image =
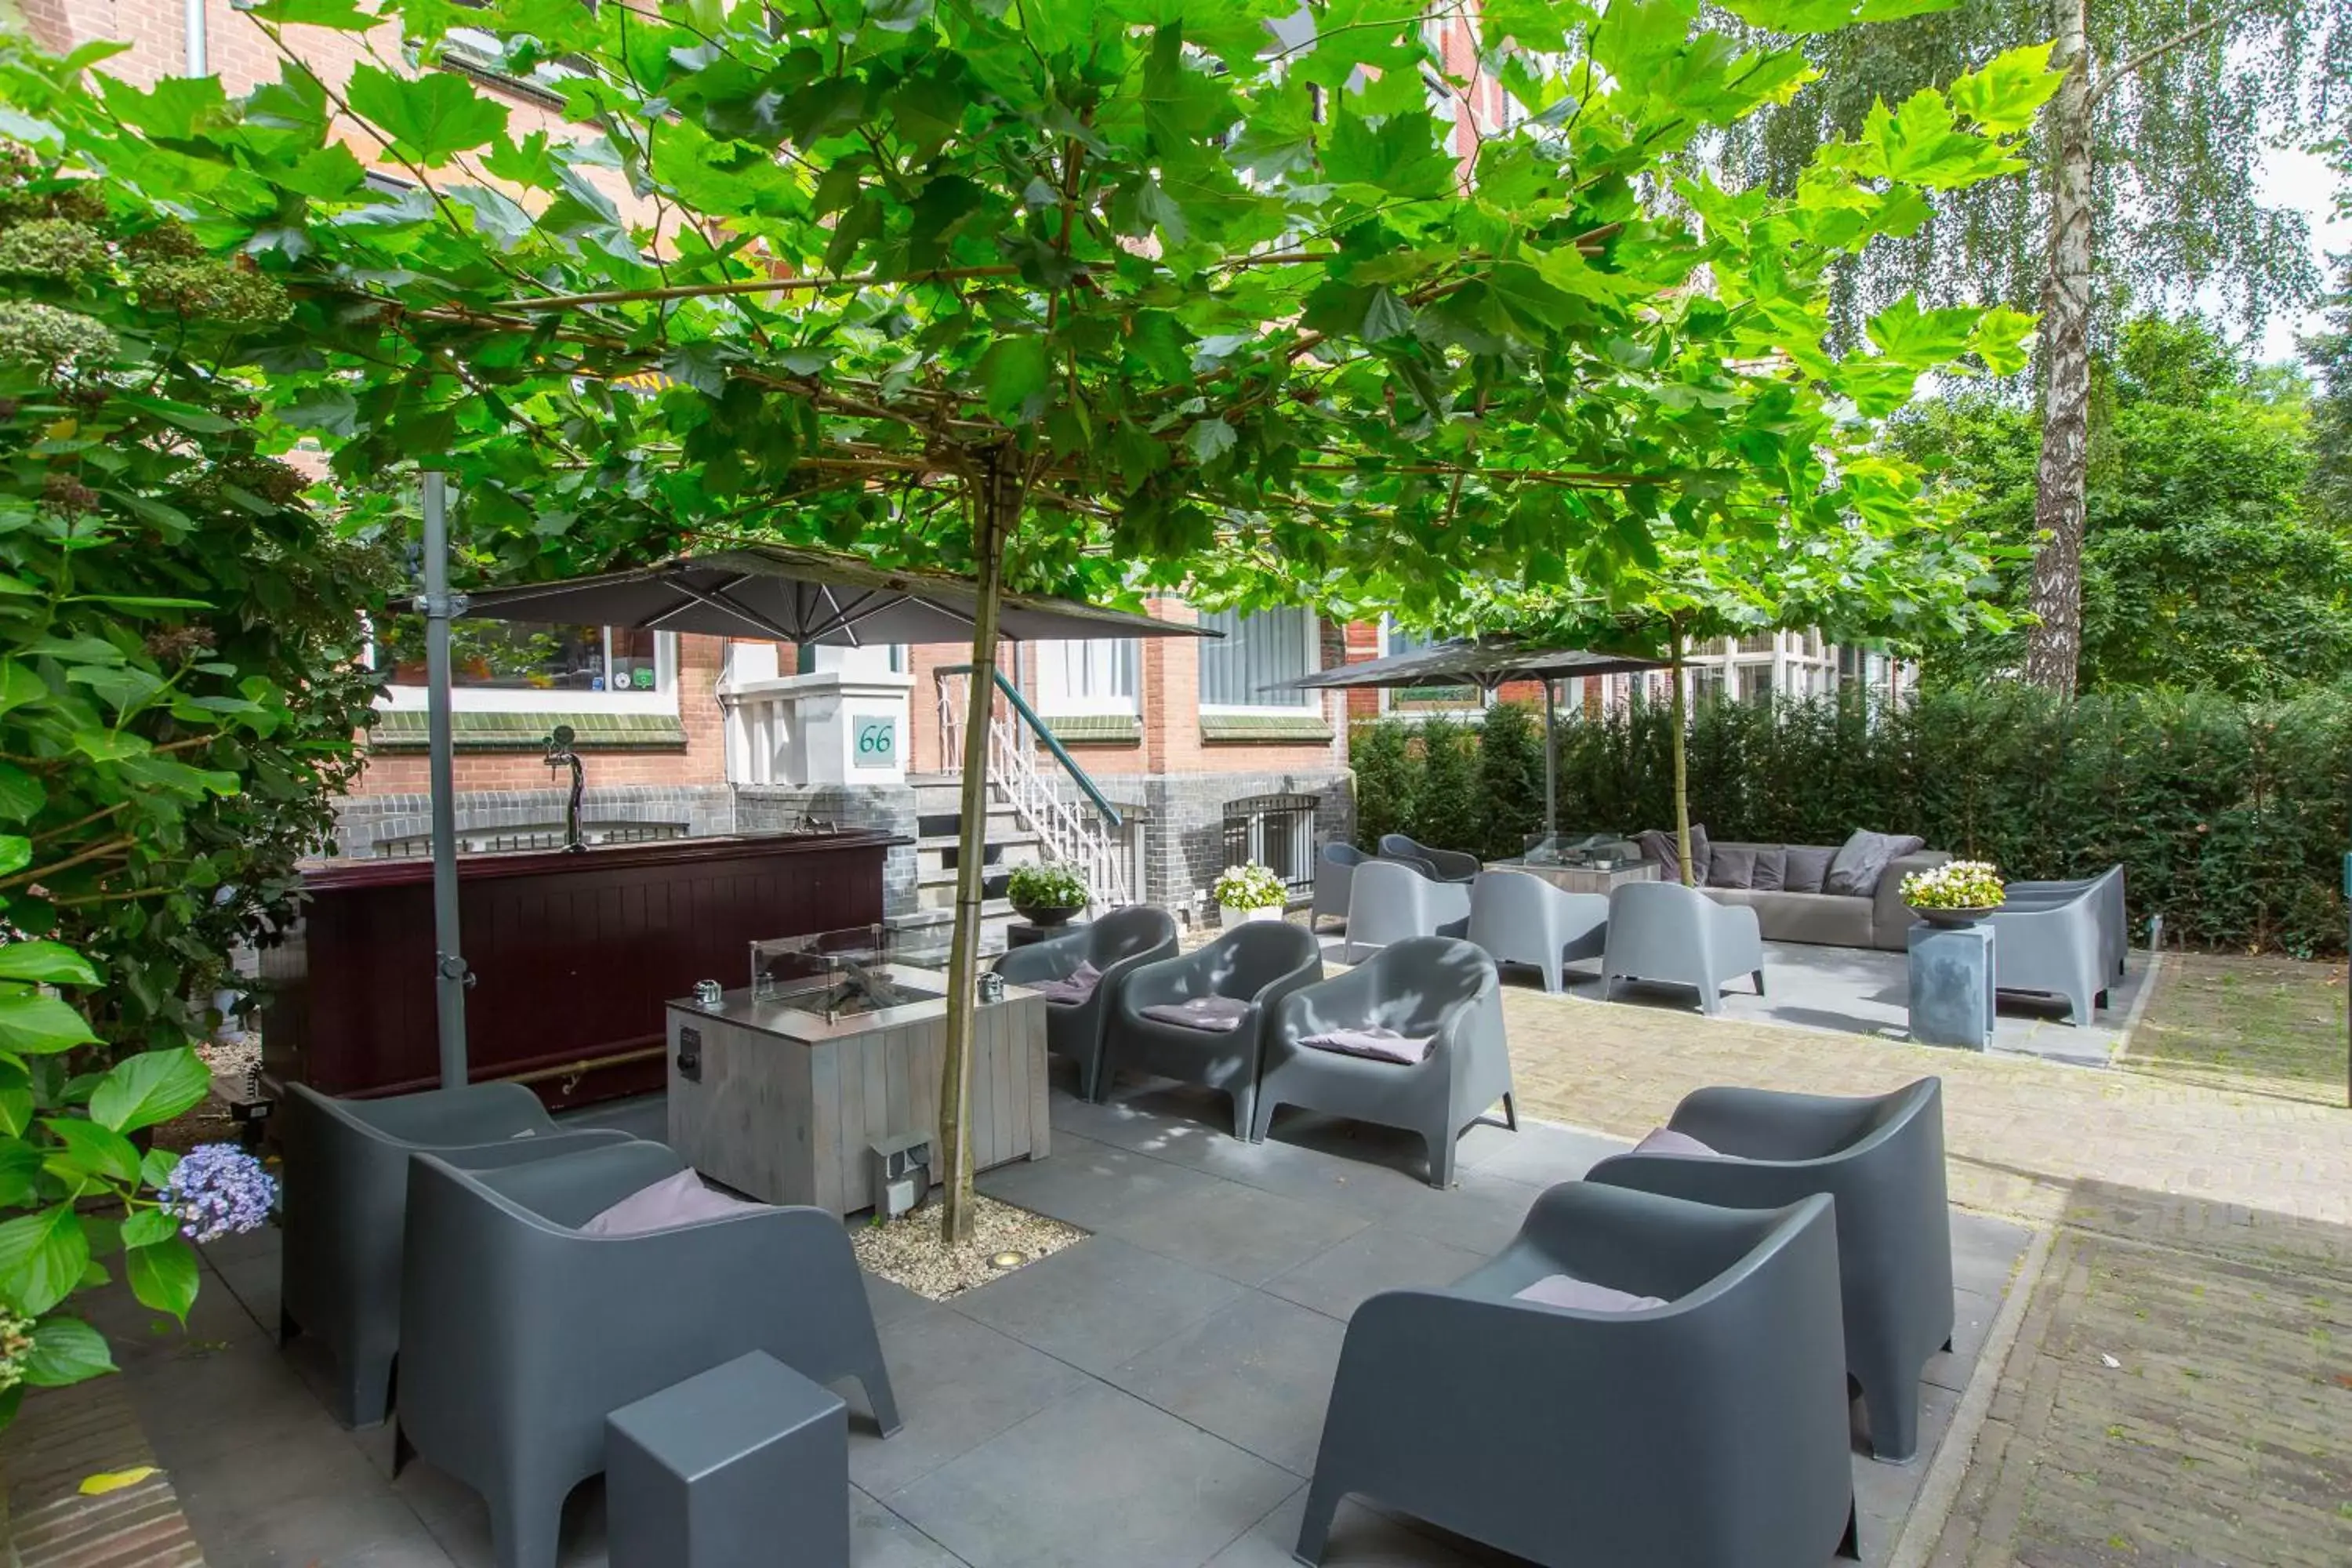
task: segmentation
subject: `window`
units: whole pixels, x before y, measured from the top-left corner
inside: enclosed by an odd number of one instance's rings
[[[1314,616],[1304,608],[1286,607],[1245,615],[1234,611],[1202,613],[1201,626],[1223,634],[1221,639],[1202,639],[1200,653],[1200,701],[1202,709],[1313,709],[1318,705],[1319,693],[1285,685],[1320,668]]]
[[[595,710],[675,711],[675,635],[635,628],[461,619],[451,626],[452,705],[478,710],[532,711]],[[373,656],[391,684],[389,705],[395,709],[425,707],[426,672],[423,620],[404,614],[374,629]]]
[[[1434,684],[1424,686],[1388,689],[1385,693],[1390,707],[1402,707],[1413,710],[1481,708],[1479,689],[1473,684]],[[1383,622],[1383,652],[1385,657],[1396,657],[1433,647],[1440,639],[1407,632],[1387,622]]]
[[[1033,644],[1038,709],[1044,715],[1130,714],[1137,712],[1139,644],[1133,638],[1108,640],[1045,640]]]

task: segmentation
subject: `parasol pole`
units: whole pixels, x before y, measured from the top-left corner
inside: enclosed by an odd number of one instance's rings
[[[423,595],[416,603],[425,620],[436,990],[441,1087],[464,1088],[468,1079],[464,994],[473,978],[461,954],[455,815],[451,694],[450,628],[452,620],[464,612],[465,600],[449,593],[446,475],[430,470],[423,476]]]

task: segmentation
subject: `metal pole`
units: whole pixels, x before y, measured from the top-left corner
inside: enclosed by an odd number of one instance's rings
[[[445,1089],[466,1086],[469,1077],[465,1030],[465,992],[472,978],[461,953],[454,791],[451,706],[450,623],[466,606],[449,593],[446,479],[441,472],[424,474],[424,594],[418,603],[425,616],[428,690],[429,778],[433,864],[436,1005],[441,1085]]]
[[[209,76],[207,41],[206,0],[184,0],[184,68],[185,76],[192,79]]]
[[[1551,678],[1546,677],[1543,682],[1545,703],[1545,823],[1547,837],[1557,837],[1556,717],[1555,684]]]

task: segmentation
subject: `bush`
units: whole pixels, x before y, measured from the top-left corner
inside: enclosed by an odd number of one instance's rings
[[[1419,768],[1410,748],[1413,727],[1391,719],[1359,727],[1351,740],[1358,846],[1368,852],[1377,852],[1380,837],[1391,833],[1412,833],[1415,829]]]
[[[1421,777],[1413,837],[1435,847],[1475,853],[1486,837],[1486,813],[1480,791],[1475,733],[1449,717],[1433,716],[1420,725]]]
[[[1491,860],[1522,854],[1527,836],[1541,831],[1543,824],[1544,780],[1542,721],[1528,707],[1501,702],[1488,710],[1477,738],[1479,793],[1485,817],[1482,854]]]
[[[1921,834],[1931,847],[1993,863],[2007,880],[2071,878],[2124,863],[2135,922],[2161,910],[2169,933],[2194,945],[2305,954],[2341,952],[2345,944],[2340,858],[2352,844],[2352,694],[2326,689],[2283,701],[2241,701],[2212,694],[2112,693],[2064,702],[2031,689],[2007,686],[1924,695],[1899,707],[1871,709],[1852,696],[1759,706],[1710,702],[1695,710],[1688,749],[1691,816],[1718,839],[1836,845],[1857,827]],[[1562,724],[1559,784],[1562,829],[1628,831],[1667,824],[1672,809],[1668,717],[1663,707],[1636,706],[1601,719]]]

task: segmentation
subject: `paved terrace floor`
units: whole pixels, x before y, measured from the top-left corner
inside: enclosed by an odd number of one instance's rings
[[[862,1568],[1240,1568],[1288,1563],[1348,1313],[1376,1289],[1458,1278],[1505,1243],[1542,1186],[1574,1176],[1622,1142],[1557,1127],[1478,1128],[1466,1138],[1459,1186],[1443,1194],[1426,1186],[1415,1142],[1292,1113],[1255,1149],[1228,1137],[1222,1100],[1146,1084],[1103,1108],[1055,1094],[1053,1156],[982,1175],[983,1190],[1091,1229],[1088,1240],[944,1305],[869,1280],[906,1427],[887,1442],[852,1417],[854,1560]],[[191,1334],[148,1334],[144,1315],[119,1295],[101,1303],[110,1331],[129,1341],[124,1376],[37,1402],[10,1445],[20,1539],[28,1564],[60,1563],[73,1501],[45,1517],[39,1490],[95,1468],[159,1464],[214,1568],[472,1568],[490,1563],[486,1510],[471,1493],[420,1462],[392,1481],[385,1433],[343,1434],[318,1398],[321,1366],[303,1346],[281,1354],[263,1329],[277,1318],[276,1232],[215,1247]],[[1866,1562],[1885,1564],[1963,1395],[2029,1233],[2021,1226],[1955,1211],[1953,1230],[1961,1289],[1955,1352],[1931,1363],[1924,1394],[1921,1459],[1905,1467],[1853,1460]],[[1351,1503],[1343,1509],[1327,1561],[1336,1568],[1445,1568],[1517,1561]],[[605,1562],[600,1485],[576,1491],[565,1531],[569,1568]],[[143,1427],[142,1450],[109,1449],[112,1428]],[[71,1458],[26,1466],[46,1449]]]

